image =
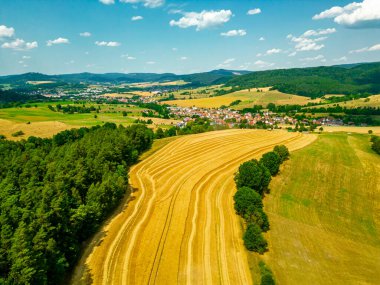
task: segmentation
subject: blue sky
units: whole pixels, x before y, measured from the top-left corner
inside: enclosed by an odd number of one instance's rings
[[[254,70],[340,64],[357,62],[380,61],[380,0],[349,1],[343,0],[278,0],[246,1],[194,0],[190,1],[156,0],[0,0],[0,74],[14,74],[28,72],[40,72],[50,74],[86,72],[102,73],[107,72],[160,72],[190,73],[222,68]]]

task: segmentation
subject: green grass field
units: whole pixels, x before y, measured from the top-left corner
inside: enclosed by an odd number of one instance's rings
[[[265,210],[269,216],[271,228],[267,235],[270,250],[263,257],[274,273],[279,284],[379,284],[380,263],[380,157],[370,149],[369,136],[356,134],[322,134],[315,143],[291,154],[291,158],[285,165],[281,172],[270,184],[271,194],[265,198]]]
[[[99,113],[92,112],[90,113],[78,113],[70,114],[59,112],[55,112],[49,109],[48,104],[54,107],[58,104],[65,105],[69,104],[73,105],[73,102],[63,101],[59,102],[53,102],[32,104],[30,107],[0,109],[0,133],[10,139],[18,139],[25,138],[32,135],[34,136],[49,137],[63,130],[68,129],[82,127],[89,127],[97,125],[101,125],[107,122],[126,125],[132,124],[137,118],[141,118],[141,114],[142,108],[121,104],[107,104],[85,103],[86,107],[94,106],[96,108],[100,105],[100,109]],[[149,126],[153,128],[159,127],[166,128],[170,126],[175,120],[169,120],[156,118],[152,118],[154,124]],[[14,138],[10,135],[20,130],[24,132],[24,136]],[[128,115],[124,117],[122,111],[127,111]],[[141,119],[147,120],[146,117]]]

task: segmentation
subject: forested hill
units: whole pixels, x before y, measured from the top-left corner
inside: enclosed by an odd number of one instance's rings
[[[80,251],[81,243],[94,233],[102,222],[128,190],[128,168],[137,161],[139,154],[151,146],[154,132],[142,125],[133,125],[126,128],[108,122],[103,127],[84,128],[62,132],[50,139],[30,137],[27,141],[15,142],[0,140],[0,280],[0,284],[60,284],[65,272],[75,263]]]
[[[206,72],[182,75],[178,75],[171,73],[165,73],[161,74],[155,73],[107,73],[101,74],[85,73],[54,75],[47,75],[39,73],[28,73],[16,75],[0,76],[0,84],[9,84],[15,86],[23,86],[30,81],[50,81],[58,83],[68,83],[75,84],[82,83],[93,84],[97,83],[106,84],[136,83],[145,82],[165,82],[183,80],[189,83],[189,85],[199,86],[224,83],[232,78],[240,75],[249,73],[249,71],[237,71],[220,69]]]
[[[285,93],[301,95],[313,98],[321,97],[326,94],[345,94],[349,95],[354,94],[365,96],[369,94],[380,94],[380,63],[369,63],[365,64],[356,65],[350,68],[346,66],[317,67],[309,68],[282,69],[258,72],[254,72],[249,74],[233,78],[227,82],[227,86],[235,86],[244,89],[248,88],[273,86],[273,88]]]

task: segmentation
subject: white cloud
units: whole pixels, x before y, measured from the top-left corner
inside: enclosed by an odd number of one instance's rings
[[[0,38],[7,37],[13,37],[15,33],[15,29],[12,27],[8,27],[4,25],[0,25]]]
[[[135,60],[136,58],[127,54],[123,54],[122,56],[121,54],[121,58],[124,58],[128,60]]]
[[[265,41],[265,38],[264,37],[260,37],[259,40],[260,41]]]
[[[173,53],[174,52],[178,51],[178,48],[172,48]]]
[[[145,63],[151,65],[153,65],[157,63],[154,61],[149,61]]]
[[[70,43],[68,39],[60,37],[54,40],[48,40],[47,42],[47,46],[50,46],[60,44],[68,44]]]
[[[207,28],[220,25],[229,21],[232,16],[231,10],[225,10],[213,11],[215,10],[208,11],[204,10],[200,13],[194,12],[188,12],[184,13],[184,16],[177,21],[173,20],[169,21],[171,26],[177,26],[183,28],[196,27],[197,31]]]
[[[369,52],[376,51],[380,51],[380,44],[376,44],[376,45],[369,47],[365,47],[360,49],[354,50],[352,50],[349,52],[350,54],[355,53]]]
[[[252,9],[247,12],[248,15],[253,15],[260,14],[262,12],[260,8],[254,8],[256,9]]]
[[[229,30],[231,31],[221,33],[221,35],[227,37],[244,36],[247,34],[245,30],[241,29],[237,30]]]
[[[91,33],[89,32],[83,32],[79,34],[80,36],[85,37],[90,37],[91,35]]]
[[[38,44],[36,41],[30,42],[25,42],[24,40],[20,39],[15,39],[15,40],[11,42],[7,42],[1,45],[2,48],[7,48],[21,51],[24,50],[28,50],[39,47],[38,46]]]
[[[294,57],[297,53],[298,52],[293,52],[288,55],[290,57]]]
[[[329,18],[333,18],[336,23],[343,25],[347,27],[359,28],[372,27],[380,27],[380,4],[378,0],[365,0],[359,3],[354,2],[342,7],[340,6],[335,6],[318,14],[313,17],[314,20],[317,20]]]
[[[165,0],[121,0],[119,1],[123,3],[136,4],[140,3],[143,4],[145,7],[150,8],[156,8],[161,6],[165,4]]]
[[[179,59],[182,60],[187,60],[189,58],[185,56],[183,56]]]
[[[342,57],[334,59],[335,62],[340,62],[344,61],[344,62],[348,60],[349,59],[345,56]]]
[[[119,42],[109,41],[111,42],[101,41],[96,41],[95,44],[99,46],[115,47],[117,47],[121,45]]]
[[[230,67],[233,62],[235,62],[236,59],[234,58],[228,58],[230,59],[226,59],[224,62],[217,65],[217,68],[226,68]]]
[[[31,56],[24,56],[26,55],[22,56],[22,59],[31,59]]]
[[[336,29],[334,28],[329,28],[325,29],[311,30],[306,31],[302,36],[305,37],[317,36],[331,34],[336,32]]]
[[[278,54],[279,53],[283,50],[280,49],[274,48],[266,51],[266,55]]]
[[[260,57],[264,55],[262,53],[258,53],[257,52],[256,57]]]
[[[314,57],[301,58],[300,61],[306,62],[317,61],[326,62],[326,60],[324,56],[323,55],[319,55]]]
[[[264,68],[271,67],[275,65],[274,63],[271,63],[260,60],[257,61],[253,64],[257,66],[260,68]]]
[[[136,21],[143,20],[143,17],[141,16],[134,16],[130,19],[133,21]]]
[[[115,3],[114,0],[99,0],[100,3],[101,1],[101,3],[106,5],[110,5]]]
[[[321,37],[315,38],[318,36],[331,34],[336,32],[336,28],[329,28],[327,29],[309,30],[305,32],[300,36],[298,37],[291,35],[291,34],[286,37],[295,43],[295,47],[296,51],[308,51],[319,50],[325,47],[325,45],[321,43],[323,41],[327,39],[327,37]]]

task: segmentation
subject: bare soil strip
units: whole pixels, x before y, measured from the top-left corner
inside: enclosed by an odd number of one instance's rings
[[[247,260],[247,255],[242,242],[242,231],[240,221],[233,208],[233,195],[236,191],[232,176],[242,162],[254,158],[258,158],[277,144],[286,144],[290,150],[302,148],[315,140],[316,136],[280,131],[246,130],[227,130],[182,137],[170,143],[131,169],[130,178],[132,186],[138,190],[124,211],[119,214],[103,229],[105,233],[104,237],[86,260],[94,284],[251,284],[252,280]]]

